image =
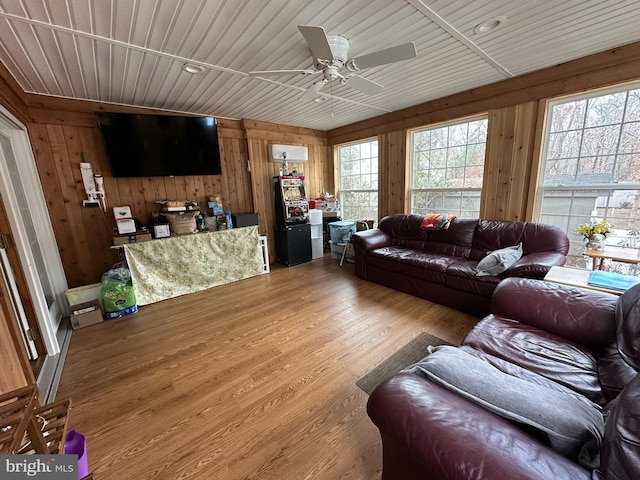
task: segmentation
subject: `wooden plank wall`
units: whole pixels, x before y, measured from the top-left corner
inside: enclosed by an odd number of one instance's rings
[[[533,157],[535,132],[538,113],[538,102],[530,102],[523,104],[489,111],[489,126],[483,187],[481,196],[480,217],[485,219],[522,220],[526,218],[526,202],[529,197],[530,180]]]
[[[408,163],[406,160],[408,154],[407,143],[407,129],[394,132],[384,133],[379,136],[379,161],[381,160],[379,167],[379,190],[378,194],[379,210],[379,220],[385,216],[395,213],[407,211],[405,205],[405,197],[404,193],[408,187]]]
[[[247,138],[249,159],[251,167],[251,178],[254,204],[260,220],[260,233],[267,236],[270,256],[275,259],[275,244],[274,233],[275,219],[273,181],[274,176],[278,175],[282,163],[269,161],[269,145],[274,143],[290,145],[306,146],[309,151],[309,160],[305,163],[288,162],[290,172],[295,169],[304,173],[306,190],[308,198],[318,198],[322,193],[323,188],[333,194],[334,190],[332,150],[327,145],[326,132],[296,127],[291,127],[252,120],[244,120],[243,124]]]
[[[152,113],[159,111],[122,107],[108,107],[90,102],[31,97],[28,126],[41,179],[68,282],[71,287],[99,281],[101,274],[117,261],[117,254],[109,247],[115,223],[111,207],[129,205],[134,215],[143,223],[149,222],[152,212],[159,210],[156,201],[168,198],[193,200],[206,207],[207,195],[221,193],[225,209],[235,212],[258,212],[261,234],[268,235],[271,254],[276,251],[273,236],[273,207],[272,176],[277,174],[280,163],[268,162],[268,147],[272,142],[308,146],[310,159],[306,164],[290,164],[290,168],[304,171],[308,179],[308,194],[314,198],[321,194],[322,188],[333,189],[333,165],[327,144],[325,132],[247,120],[242,121],[219,119],[219,135],[223,174],[219,176],[160,177],[146,178],[115,178],[111,176],[94,113],[100,110]],[[79,167],[84,157],[91,163],[94,173],[103,173],[108,207],[106,214],[97,208],[81,208],[82,200],[86,198]]]
[[[640,80],[640,41],[518,77],[446,97],[328,131],[329,145],[334,146],[378,136],[380,148],[380,170],[379,216],[408,210],[407,174],[405,170],[409,160],[409,148],[401,149],[408,130],[480,114],[489,115],[489,126],[485,164],[485,182],[483,189],[480,215],[484,218],[516,220],[532,220],[535,200],[535,178],[539,162],[541,134],[545,112],[539,105],[546,99]]]
[[[110,248],[115,224],[112,207],[129,205],[134,216],[144,224],[150,221],[152,212],[159,210],[156,201],[170,198],[196,201],[205,209],[208,194],[221,193],[225,209],[235,212],[253,211],[250,179],[246,162],[247,156],[246,141],[239,121],[219,120],[219,132],[222,168],[223,174],[219,176],[204,176],[129,178],[115,178],[111,176],[101,138],[93,113],[57,111],[33,108],[30,117],[29,130],[39,172],[69,286],[72,287],[100,281],[102,273],[118,260],[118,254]],[[107,213],[98,208],[82,208],[82,200],[86,198],[79,165],[85,159],[92,164],[93,173],[102,173],[108,206]]]

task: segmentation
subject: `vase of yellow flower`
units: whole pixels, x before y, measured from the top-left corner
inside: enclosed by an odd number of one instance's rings
[[[610,225],[604,220],[597,222],[589,222],[585,224],[579,225],[576,231],[584,237],[586,241],[585,249],[598,250],[604,250],[606,237],[611,233]]]

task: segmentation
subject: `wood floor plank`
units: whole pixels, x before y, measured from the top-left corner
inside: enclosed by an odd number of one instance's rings
[[[381,476],[381,447],[377,430],[366,415],[367,395],[356,386],[355,381],[424,330],[456,344],[478,320],[468,315],[356,278],[352,263],[341,267],[327,254],[324,258],[290,268],[274,266],[271,273],[142,307],[137,314],[78,330],[73,334],[57,397],[72,397],[71,427],[87,435],[90,468],[100,480],[243,479],[330,479],[369,480]]]

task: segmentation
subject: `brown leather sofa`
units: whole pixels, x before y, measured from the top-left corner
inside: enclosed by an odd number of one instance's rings
[[[635,286],[621,297],[599,292],[522,278],[509,278],[499,284],[493,298],[492,313],[479,322],[466,337],[459,349],[505,374],[538,387],[566,393],[574,400],[591,406],[603,422],[598,452],[600,462],[585,468],[577,460],[550,447],[547,437],[536,430],[492,412],[486,407],[416,373],[400,373],[385,381],[374,390],[368,402],[368,414],[379,429],[383,445],[383,480],[494,479],[630,480],[640,478],[640,306],[640,285]],[[543,412],[553,413],[557,405],[543,396],[535,401]],[[505,383],[486,383],[486,389],[499,396]],[[440,352],[436,350],[423,363]]]
[[[505,221],[455,218],[448,229],[436,231],[421,229],[423,215],[395,214],[383,218],[379,223],[378,228],[355,233],[352,238],[355,255],[355,270],[359,277],[441,304],[482,317],[489,312],[491,297],[498,283],[506,277],[525,277],[542,279],[553,265],[564,265],[569,247],[569,241],[565,233],[555,226],[528,222]],[[490,252],[519,244],[522,243],[523,257],[501,275],[477,276],[475,269],[479,262]]]

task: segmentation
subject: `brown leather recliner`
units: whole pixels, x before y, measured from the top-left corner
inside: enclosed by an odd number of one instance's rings
[[[578,461],[554,450],[540,433],[493,413],[483,406],[415,373],[400,373],[383,382],[372,394],[368,403],[368,414],[379,429],[383,444],[383,480],[464,479],[574,479],[640,479],[640,309],[640,285],[629,290],[622,297],[530,279],[509,278],[499,284],[493,297],[492,313],[479,322],[466,337],[460,349],[512,376],[559,390],[570,391],[572,396],[594,405],[604,418],[599,466],[592,468],[581,466]],[[542,411],[553,411],[554,407],[542,398],[539,403]],[[485,388],[494,390],[500,386],[487,384]]]

